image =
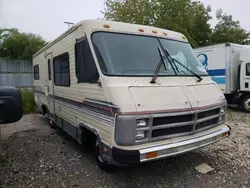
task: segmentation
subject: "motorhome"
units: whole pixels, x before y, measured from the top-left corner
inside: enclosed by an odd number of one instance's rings
[[[224,96],[217,84],[213,82],[196,56],[185,36],[180,33],[158,28],[142,25],[131,24],[102,20],[84,20],[74,25],[53,41],[33,55],[35,99],[38,109],[49,118],[50,124],[60,127],[85,147],[94,147],[96,152],[96,161],[101,169],[107,170],[113,167],[147,162],[181,154],[210,144],[229,136],[231,130],[225,123],[226,108],[227,104]]]
[[[250,112],[250,46],[246,45],[242,45],[230,43],[225,43],[221,44],[203,47],[197,48],[195,50],[199,59],[203,65],[207,70],[208,74],[211,76],[212,80],[216,82],[224,93],[227,100],[230,105],[234,103],[238,104],[246,110],[244,111]]]

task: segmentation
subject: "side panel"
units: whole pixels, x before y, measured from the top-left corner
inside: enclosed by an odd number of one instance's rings
[[[40,63],[45,65],[45,69],[47,69],[43,72],[47,75],[42,79],[44,81],[36,84],[42,87],[44,85],[49,82],[50,90],[50,99],[54,99],[54,116],[55,114],[57,124],[61,126],[57,119],[58,117],[61,118],[62,122],[68,122],[62,128],[71,135],[73,135],[74,129],[67,125],[73,125],[77,131],[79,124],[84,124],[98,131],[101,138],[104,143],[109,144],[112,142],[112,138],[114,126],[114,118],[112,112],[105,94],[104,88],[100,86],[96,83],[91,84],[87,83],[78,83],[75,71],[75,47],[76,39],[82,38],[85,34],[82,26],[76,30],[72,32],[50,47],[46,51],[34,58],[38,60]],[[52,54],[51,63],[51,79],[54,80],[53,71],[53,58],[64,53],[69,53],[69,62],[70,86],[68,87],[55,85],[54,83],[48,81],[48,63],[47,61],[51,53]],[[52,89],[53,84],[53,91]]]
[[[226,88],[226,50],[225,45],[216,45],[218,46],[214,46],[201,48],[194,49],[196,53],[198,58],[206,69],[209,75],[211,76],[212,80],[216,82],[219,86],[222,91],[225,92]]]
[[[35,101],[41,111],[41,106],[43,105],[47,107],[48,107],[48,97],[45,96],[46,88],[46,87],[48,83],[48,76],[47,59],[43,56],[45,55],[41,54],[37,56],[33,59],[33,66],[35,65],[39,65],[39,80],[34,80],[35,100]]]

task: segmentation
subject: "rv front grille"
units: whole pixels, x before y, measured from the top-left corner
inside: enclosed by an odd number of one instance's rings
[[[162,117],[154,118],[153,122],[153,126],[157,126],[166,124],[181,123],[191,121],[194,119],[194,114],[190,114],[186,115],[172,116]]]
[[[187,132],[191,132],[193,129],[193,125],[190,125],[186,126],[182,126],[176,127],[166,128],[162,129],[152,130],[152,138],[163,136],[176,135],[182,134]]]
[[[215,108],[217,109],[208,110],[200,112],[194,112],[191,114],[179,115],[156,117],[153,118],[152,131],[151,138],[156,140],[161,137],[168,138],[176,137],[176,136],[193,134],[201,130],[209,129],[210,128],[218,124],[219,122],[220,112],[220,108]]]
[[[215,109],[211,110],[210,110],[198,113],[197,119],[200,119],[215,115],[220,113],[220,108]]]
[[[195,129],[196,130],[197,130],[207,127],[211,125],[215,125],[218,121],[218,118],[215,118],[213,119],[201,122],[196,124]]]

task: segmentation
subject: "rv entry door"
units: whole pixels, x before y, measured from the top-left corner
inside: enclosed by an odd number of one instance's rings
[[[52,55],[52,51],[51,53],[47,54],[47,58],[48,74],[48,108],[49,112],[48,114],[50,119],[54,120],[55,109],[54,92],[54,82],[53,69],[53,65],[52,61],[53,61]]]

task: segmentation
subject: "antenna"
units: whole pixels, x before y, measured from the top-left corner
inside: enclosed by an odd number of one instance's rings
[[[65,21],[64,23],[69,25],[68,26],[68,27],[72,27],[70,26],[74,24],[75,23]]]

